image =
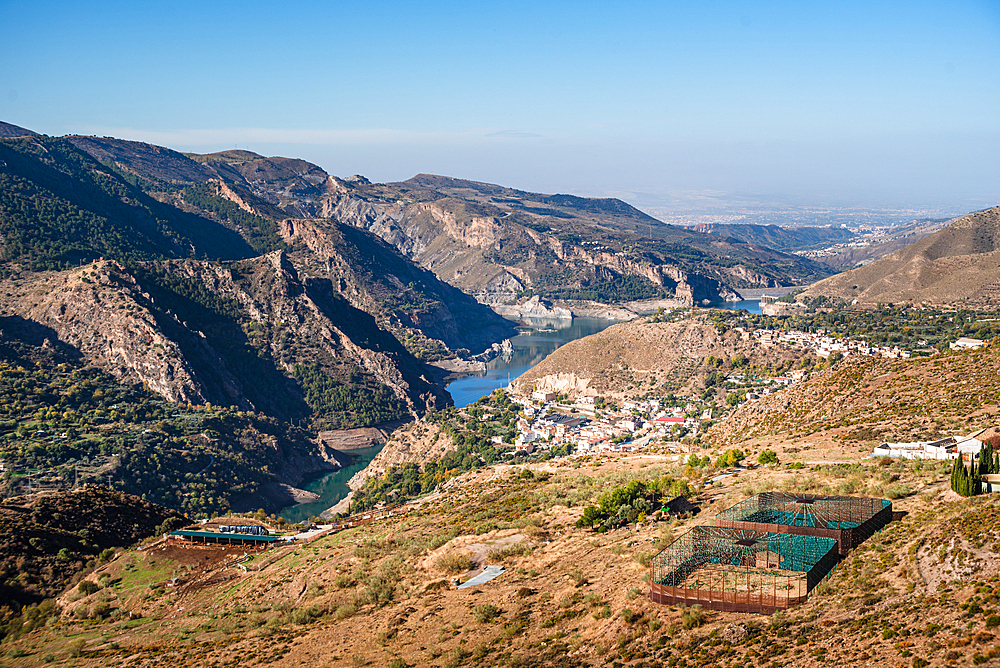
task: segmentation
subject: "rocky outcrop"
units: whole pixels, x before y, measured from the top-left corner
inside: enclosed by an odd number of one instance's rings
[[[441,431],[438,425],[421,420],[412,423],[394,432],[383,448],[367,467],[353,476],[347,485],[353,490],[360,489],[369,477],[377,477],[383,475],[390,466],[408,463],[422,464],[437,459],[455,447],[450,436]]]
[[[339,300],[326,283],[300,279],[294,265],[279,251],[258,258],[231,264],[186,260],[147,264],[138,276],[116,262],[104,261],[71,271],[29,275],[25,280],[12,281],[2,302],[4,315],[14,315],[44,326],[60,341],[80,351],[90,361],[127,383],[141,383],[168,399],[184,403],[233,405],[286,418],[295,410],[282,395],[295,396],[298,391],[290,378],[295,363],[315,364],[343,375],[356,368],[390,388],[416,414],[446,402],[444,393],[424,377],[424,369],[395,339],[380,331],[370,316]],[[199,307],[183,313],[188,301],[166,287],[171,281],[205,290],[231,310],[230,320],[206,319],[213,327],[200,330]],[[248,359],[243,351],[255,347],[260,355]]]
[[[353,450],[363,449],[377,446],[385,443],[388,437],[388,430],[381,428],[358,428],[354,429],[319,431],[318,440],[321,446],[339,452],[349,452]]]
[[[535,295],[522,304],[517,306],[499,305],[493,307],[496,312],[505,317],[513,319],[529,319],[533,318],[544,319],[572,319],[573,313],[568,309],[555,306]]]
[[[442,281],[433,273],[405,261],[395,250],[371,234],[328,219],[286,219],[281,222],[279,229],[282,237],[290,243],[304,245],[308,251],[294,251],[290,256],[297,267],[313,276],[330,279],[339,294],[355,307],[372,314],[382,328],[393,332],[399,340],[418,347],[425,339],[435,345],[452,350],[467,349],[477,353],[514,334],[514,326],[466,294]]]
[[[205,386],[175,340],[168,336],[155,316],[146,306],[152,298],[121,265],[110,261],[101,261],[85,267],[65,272],[49,272],[7,282],[7,295],[3,300],[3,313],[37,323],[49,329],[58,340],[80,351],[85,357],[127,383],[141,383],[169,400],[202,405],[209,400]],[[221,374],[223,385],[235,395],[237,382],[223,368]],[[168,315],[179,325],[176,315]]]
[[[513,345],[510,339],[506,339],[500,343],[496,343],[484,352],[472,357],[471,360],[477,362],[486,363],[499,358],[509,362],[513,354]]]

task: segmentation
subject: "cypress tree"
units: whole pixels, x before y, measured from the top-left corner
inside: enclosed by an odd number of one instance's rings
[[[994,461],[994,453],[992,444],[988,442],[983,444],[980,454],[978,472],[982,475],[991,473]]]

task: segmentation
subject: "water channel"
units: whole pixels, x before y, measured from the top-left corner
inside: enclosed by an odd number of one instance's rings
[[[490,362],[485,373],[458,378],[447,385],[456,406],[463,407],[499,388],[507,385],[565,343],[599,332],[616,323],[612,320],[588,318],[527,320],[519,326],[520,333],[512,339],[513,353],[510,359],[497,359]],[[350,492],[347,483],[354,474],[365,468],[380,450],[379,446],[351,452],[351,463],[338,471],[319,474],[301,484],[302,488],[320,495],[319,501],[284,508],[279,514],[288,521],[296,522],[308,519],[334,505]],[[724,303],[724,309],[744,309],[757,314],[761,312],[758,299]]]
[[[599,332],[616,323],[611,320],[587,318],[530,320],[519,325],[520,333],[511,339],[514,354],[508,359],[497,359],[490,362],[486,373],[458,378],[445,387],[451,394],[456,406],[463,407],[476,401],[499,387],[505,386],[566,343]],[[320,495],[319,501],[287,507],[277,514],[291,522],[298,522],[319,514],[344,498],[350,491],[347,483],[354,474],[365,468],[380,451],[379,447],[351,451],[351,464],[333,472],[319,474],[311,479],[306,479],[299,487]]]

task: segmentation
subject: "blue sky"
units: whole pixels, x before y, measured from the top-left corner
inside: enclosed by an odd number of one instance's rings
[[[640,204],[684,207],[703,199],[725,202],[744,198],[807,205],[934,207],[963,211],[1000,202],[1000,1],[898,2],[356,3],[0,2],[0,119],[53,135],[72,133],[110,135],[203,152],[238,146],[266,154],[307,158],[339,176],[360,173],[380,182],[433,172],[541,191],[621,196]]]

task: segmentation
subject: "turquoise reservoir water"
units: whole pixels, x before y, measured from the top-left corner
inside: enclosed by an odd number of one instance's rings
[[[722,306],[722,308],[734,310],[745,309],[751,313],[756,314],[761,314],[761,310],[759,300],[743,300],[741,301],[725,302]]]
[[[320,495],[320,501],[295,505],[282,509],[278,514],[289,522],[299,522],[319,515],[345,497],[351,491],[347,484],[352,476],[365,468],[380,450],[381,446],[350,451],[351,460],[350,464],[334,472],[326,473],[321,473],[305,481],[300,487]]]
[[[487,371],[482,374],[460,378],[445,387],[452,395],[456,406],[463,407],[476,401],[499,387],[503,387],[541,361],[559,347],[570,341],[599,332],[617,322],[603,319],[575,318],[571,320],[542,320],[526,321],[518,335],[512,338],[513,354],[510,360],[496,359],[489,363]],[[365,468],[381,449],[380,446],[350,452],[351,463],[338,471],[321,474],[304,482],[300,487],[320,495],[318,502],[290,506],[277,513],[290,522],[298,522],[319,514],[337,503],[350,492],[347,483],[354,474]]]
[[[483,374],[461,378],[450,383],[446,388],[451,394],[456,406],[463,407],[476,401],[499,387],[504,387],[519,376],[541,361],[559,347],[569,342],[602,331],[618,321],[589,318],[575,318],[571,320],[544,320],[524,321],[520,334],[511,339],[514,349],[511,360],[496,359],[489,363],[487,371]]]

